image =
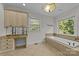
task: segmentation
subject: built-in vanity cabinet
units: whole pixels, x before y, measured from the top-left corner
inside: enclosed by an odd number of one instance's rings
[[[27,20],[27,13],[17,11],[9,10],[5,10],[4,13],[4,26],[6,29],[6,35],[5,36],[1,36],[0,39],[0,53],[3,52],[17,49],[18,48],[22,48],[20,47],[25,48],[26,48],[27,43],[26,45],[27,35],[27,23],[28,25]],[[12,34],[7,34],[8,31],[12,32],[10,33]],[[22,32],[20,33],[17,32]],[[11,29],[10,30],[10,28],[11,28]],[[20,29],[22,30],[19,30]]]
[[[0,52],[4,52],[9,50],[13,50],[14,48],[14,42],[13,38],[1,37],[0,40]]]
[[[0,37],[0,53],[1,53],[14,50],[20,48],[26,48],[27,46],[27,35],[6,35],[8,36],[4,36]]]
[[[22,27],[22,26],[25,27],[27,26],[27,20],[28,16],[27,18],[27,13],[20,12],[16,11],[9,10],[5,10],[4,13],[4,18],[5,20],[4,21],[5,27],[11,27],[9,26],[17,27],[15,26]]]

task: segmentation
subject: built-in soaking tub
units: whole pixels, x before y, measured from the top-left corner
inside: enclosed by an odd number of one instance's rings
[[[53,40],[60,44],[64,45],[70,48],[74,48],[78,46],[79,46],[79,42],[77,42],[70,40],[65,39],[57,37],[52,37],[54,36],[50,37],[46,37],[50,40],[53,41]]]
[[[79,43],[78,42],[71,41],[69,40],[56,37],[52,37],[54,36],[50,37],[46,37],[45,39],[46,43],[52,47],[53,48],[55,48],[59,51],[64,55],[71,56],[77,56],[78,55],[79,57],[79,47],[76,46],[79,46]],[[75,43],[74,47],[73,44],[72,46],[73,42]],[[69,43],[70,41],[70,45]]]
[[[58,34],[53,35],[55,34],[47,34],[46,37],[52,40],[54,40],[61,44],[66,45],[68,47],[74,48],[79,46],[79,42],[78,42],[74,39],[76,39],[76,36],[71,36]]]

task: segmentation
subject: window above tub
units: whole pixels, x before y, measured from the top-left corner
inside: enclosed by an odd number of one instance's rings
[[[70,17],[70,18],[63,19],[58,22],[58,32],[61,34],[74,35],[74,17]]]

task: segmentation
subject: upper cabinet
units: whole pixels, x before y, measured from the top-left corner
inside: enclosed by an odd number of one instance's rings
[[[5,14],[4,17],[5,15],[4,20],[5,18],[4,22],[5,21],[4,25],[5,23],[5,27],[10,26],[14,26],[14,23],[13,25],[15,18],[15,13],[12,11],[5,10]]]
[[[22,21],[22,25],[25,27],[28,23],[28,20],[25,19],[29,18],[25,15],[27,14],[22,13],[21,15],[23,20],[25,21]]]
[[[18,11],[5,10],[4,14],[5,14],[4,20],[5,18],[4,23],[5,27],[11,27],[9,26],[18,27],[27,27],[27,22],[28,16],[27,18],[27,13],[17,12]]]

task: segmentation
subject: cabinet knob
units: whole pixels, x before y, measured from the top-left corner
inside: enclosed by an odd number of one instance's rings
[[[8,41],[7,39],[6,41]]]
[[[7,46],[6,48],[8,48]]]

